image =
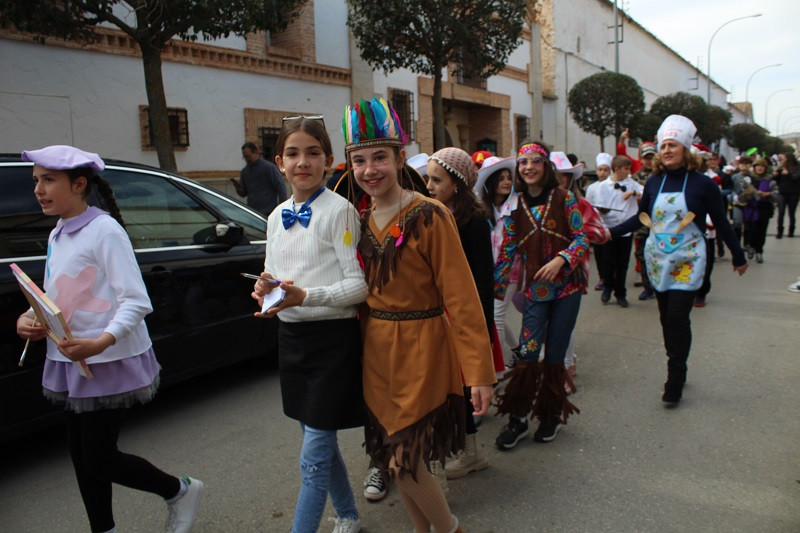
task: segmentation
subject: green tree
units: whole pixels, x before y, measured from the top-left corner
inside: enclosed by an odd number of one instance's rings
[[[693,121],[699,132],[704,129],[708,116],[708,106],[701,97],[682,92],[676,92],[656,99],[652,104],[649,112],[656,116],[662,121],[670,115],[675,114],[683,115]]]
[[[705,124],[704,122],[702,129],[698,126],[698,135],[704,144],[709,145],[719,142],[727,133],[732,119],[732,115],[729,111],[718,106],[711,105],[707,107]]]
[[[647,112],[642,115],[636,125],[631,128],[631,135],[634,137],[638,137],[646,141],[656,142],[656,137],[657,131],[664,119],[656,115],[651,112]]]
[[[36,0],[0,0],[0,24],[11,22],[20,30],[33,34],[43,44],[48,36],[85,43],[92,42],[95,28],[100,24],[108,23],[123,31],[139,45],[142,57],[152,132],[160,166],[166,170],[177,171],[167,113],[167,106],[162,75],[162,50],[175,36],[192,41],[199,39],[209,40],[234,34],[241,35],[259,30],[277,31],[285,28],[292,19],[297,16],[306,0]]]
[[[761,151],[765,145],[767,137],[766,130],[757,124],[747,123],[740,123],[731,126],[727,137],[730,144],[741,152],[743,152],[753,147],[757,147]]]
[[[635,128],[645,109],[643,90],[631,76],[609,72],[602,72],[585,78],[574,85],[568,95],[568,105],[571,115],[575,121],[584,131],[597,135],[600,139],[600,151],[605,152],[604,143],[605,137],[612,134],[618,138],[627,127]]]
[[[527,14],[528,1],[524,0],[349,0],[348,22],[362,58],[372,66],[388,72],[405,67],[416,73],[433,76],[434,82],[433,108],[434,114],[434,150],[445,146],[445,129],[442,96],[442,72],[451,64],[457,64],[462,76],[487,78],[503,69],[510,55],[521,43],[520,37]]]

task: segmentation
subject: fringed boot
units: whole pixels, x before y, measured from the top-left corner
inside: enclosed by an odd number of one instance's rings
[[[504,391],[497,399],[497,414],[502,415],[509,415],[509,422],[495,441],[496,446],[501,449],[511,449],[521,440],[527,436],[529,432],[527,416],[532,410],[539,386],[541,375],[541,368],[539,363],[534,361],[519,361],[509,374],[508,381]]]
[[[566,424],[568,415],[581,412],[567,398],[564,384],[570,381],[563,363],[555,364],[550,364],[545,361],[542,366],[542,382],[537,395],[533,413],[540,420],[540,424],[533,438],[538,442],[549,442],[554,439],[562,424]]]

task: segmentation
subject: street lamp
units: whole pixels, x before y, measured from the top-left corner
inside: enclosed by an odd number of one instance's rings
[[[760,13],[758,14],[742,17],[735,18],[728,21],[719,26],[715,32],[713,33],[708,45],[707,62],[707,80],[708,84],[707,93],[707,104],[711,105],[710,104],[711,92],[711,62],[710,58],[711,46],[714,38],[719,31],[725,26],[733,22],[750,18],[754,18],[762,16]]]
[[[781,110],[778,114],[778,116],[776,122],[776,135],[779,130],[781,117],[785,111],[792,109],[795,109],[800,108],[800,106],[794,105],[796,106],[790,106]]]
[[[796,115],[796,116],[789,117],[783,124],[783,126],[780,130],[786,132],[787,126],[794,121],[799,120],[800,120],[800,115]]]
[[[750,82],[755,75],[757,73],[765,69],[769,68],[778,67],[782,65],[782,63],[764,66],[758,69],[751,74],[746,84],[745,102],[749,104],[749,88]],[[746,117],[746,122],[748,122],[750,118]],[[752,111],[752,104],[751,107],[751,114],[754,115]],[[766,127],[766,122],[765,125]]]

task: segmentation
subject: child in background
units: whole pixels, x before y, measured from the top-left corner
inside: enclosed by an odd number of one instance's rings
[[[489,227],[487,223],[488,214],[483,204],[474,193],[473,189],[478,177],[478,170],[469,155],[461,149],[451,147],[440,150],[432,155],[427,165],[428,189],[431,197],[443,203],[454,215],[461,243],[480,298],[490,342],[494,341],[493,255]],[[477,428],[471,413],[477,410],[471,403],[471,390],[465,386],[466,426],[465,448],[457,454],[455,459],[447,462],[445,466],[446,479],[462,478],[471,472],[485,469],[489,463],[482,444],[478,439]],[[430,467],[438,473],[437,462],[432,462]],[[500,372],[504,366],[500,360]]]
[[[512,157],[502,159],[493,156],[484,160],[478,172],[478,178],[474,188],[476,194],[482,199],[483,203],[490,215],[488,220],[491,232],[493,263],[497,260],[502,240],[503,228],[503,219],[517,208],[519,194],[513,189],[514,172],[517,161]],[[498,336],[503,348],[505,363],[506,367],[510,369],[513,365],[514,360],[511,354],[519,349],[519,337],[518,332],[514,332],[506,317],[512,302],[512,297],[505,300],[494,299],[494,321]],[[519,282],[522,264],[518,262],[512,269],[507,290],[509,295],[516,293]]]
[[[325,173],[333,161],[331,142],[321,120],[302,117],[284,123],[276,145],[276,163],[291,185],[294,196],[278,206],[269,216],[264,277],[275,282],[257,281],[253,295],[259,302],[278,285],[287,293],[283,302],[256,317],[279,317],[279,368],[284,414],[299,421],[303,434],[299,465],[302,479],[292,529],[293,533],[317,532],[329,493],[336,512],[334,533],[355,533],[360,531],[360,519],[337,440],[337,430],[363,426],[364,416],[361,377],[361,337],[356,305],[364,301],[366,286],[354,246],[360,236],[357,211],[346,199],[324,187]]]
[[[517,159],[516,184],[521,192],[518,208],[505,218],[501,252],[495,267],[495,291],[498,298],[505,299],[510,270],[518,254],[522,257],[524,268],[525,303],[520,340],[520,360],[511,372],[505,390],[497,401],[499,415],[509,414],[509,422],[495,440],[496,446],[503,450],[511,449],[529,433],[527,417],[531,412],[541,421],[533,439],[539,442],[551,442],[569,415],[579,411],[566,399],[565,384],[567,375],[564,363],[565,355],[587,283],[583,262],[588,246],[577,201],[569,192],[559,188],[555,171],[549,159],[549,150],[540,143],[526,143],[519,148]],[[540,367],[539,355],[546,335],[547,341],[544,360]]]
[[[610,179],[600,184],[597,194],[598,209],[604,222],[607,227],[612,227],[633,216],[638,211],[638,200],[644,187],[629,176],[631,165],[630,159],[624,156],[615,156],[611,162],[612,175]],[[628,307],[627,293],[625,285],[628,266],[630,261],[632,242],[632,236],[628,234],[617,238],[603,245],[603,271],[602,275],[605,285],[601,298],[602,303],[608,303],[613,292],[619,306],[624,308]]]
[[[42,383],[44,395],[54,403],[64,405],[70,455],[92,532],[116,532],[112,504],[112,483],[156,494],[164,498],[168,507],[167,532],[189,532],[195,519],[204,488],[201,481],[188,477],[178,478],[163,472],[144,459],[120,452],[116,446],[125,411],[134,405],[150,402],[159,386],[159,367],[143,317],[153,310],[110,184],[95,173],[104,169],[104,162],[98,155],[67,146],[51,146],[38,150],[22,152],[22,160],[33,162],[34,192],[45,214],[60,217],[49,238],[44,284],[45,293],[61,310],[74,338],[56,343],[48,337]],[[44,327],[36,325],[33,311],[29,310],[17,319],[17,332],[23,339],[37,340],[46,337]],[[95,186],[111,213],[88,205],[86,200]],[[90,381],[80,375],[72,362],[83,360],[90,366],[93,377]]]
[[[611,173],[611,164],[613,157],[609,154],[605,153],[601,153],[596,156],[596,169],[597,181],[589,185],[586,189],[585,199],[593,206],[599,206],[597,197],[601,184],[608,178]],[[605,284],[603,278],[603,255],[604,249],[602,245],[592,244],[592,251],[594,252],[596,268],[600,279],[593,290],[605,290]]]

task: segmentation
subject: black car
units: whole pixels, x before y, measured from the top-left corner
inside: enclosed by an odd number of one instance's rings
[[[266,219],[230,197],[187,178],[147,166],[106,159],[106,169],[100,174],[111,183],[155,311],[145,318],[162,371],[163,386],[249,358],[274,355],[277,343],[277,321],[252,318],[257,306],[250,296],[254,282],[241,277],[241,272],[260,273],[264,266]],[[16,263],[42,287],[48,236],[58,218],[44,215],[33,193],[32,164],[22,162],[18,156],[0,156],[0,372],[0,443],[56,422],[57,410],[41,395],[41,378],[46,342],[32,342],[23,367],[17,366],[25,342],[16,335],[16,319],[29,307],[8,265]],[[103,207],[99,198],[93,194],[88,203]]]

